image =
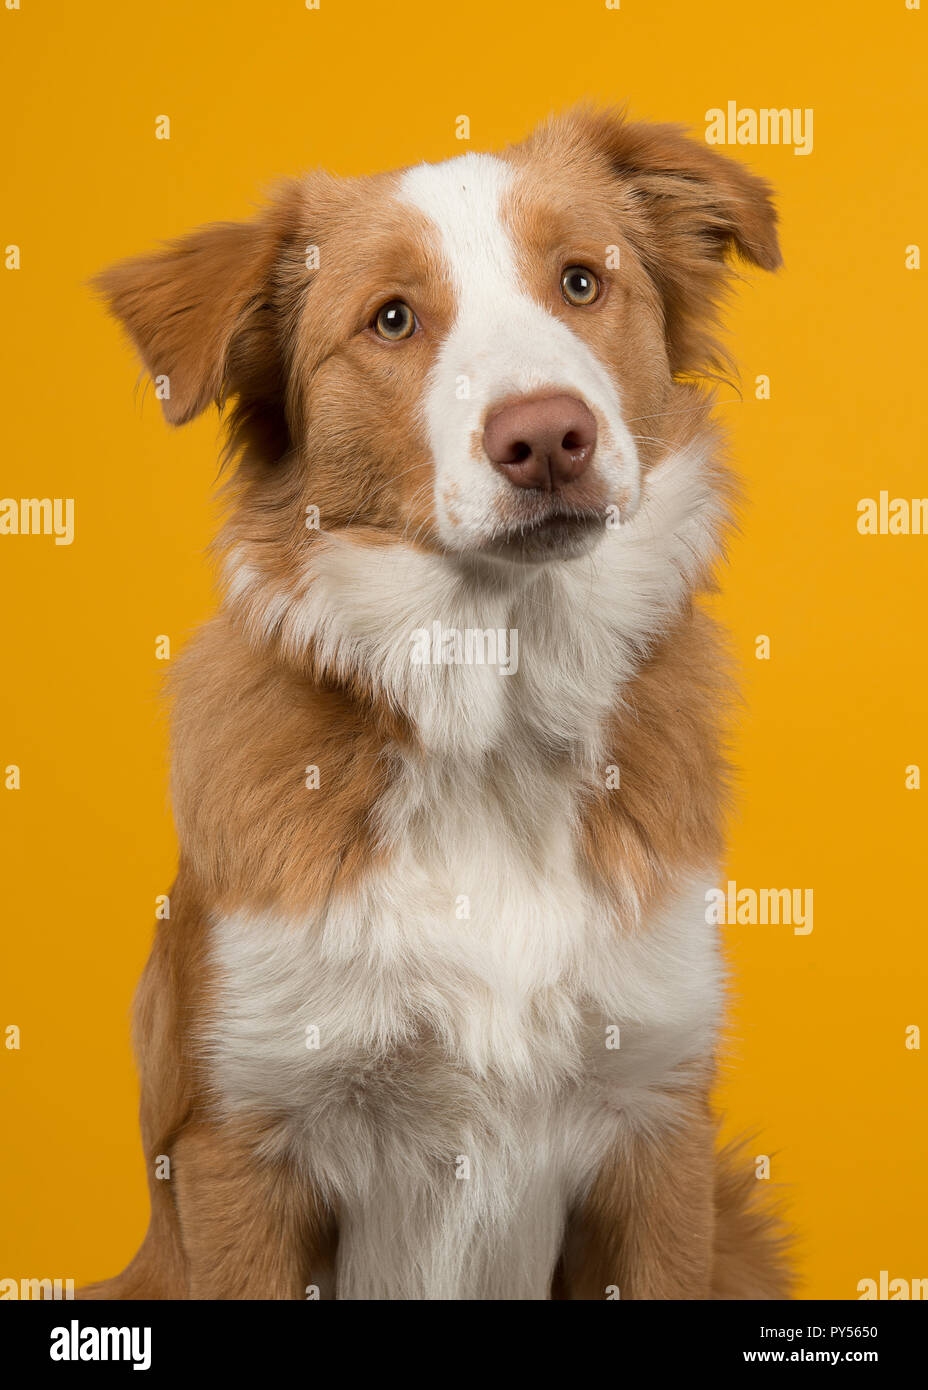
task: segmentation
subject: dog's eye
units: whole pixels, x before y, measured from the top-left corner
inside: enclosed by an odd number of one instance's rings
[[[391,341],[398,341],[409,337],[415,330],[417,323],[414,313],[406,303],[400,300],[393,300],[382,306],[373,320],[374,331],[382,338]]]
[[[564,299],[570,304],[576,306],[583,306],[591,304],[599,297],[600,285],[596,276],[583,266],[568,266],[561,275],[561,288]]]

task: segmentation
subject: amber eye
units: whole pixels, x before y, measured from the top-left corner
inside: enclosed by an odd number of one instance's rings
[[[374,331],[382,338],[389,341],[400,341],[412,335],[418,323],[411,308],[402,300],[393,300],[382,306],[373,322]]]
[[[576,265],[567,267],[562,274],[560,283],[563,296],[568,303],[575,306],[585,306],[591,304],[599,297],[600,285],[596,276],[583,266]]]

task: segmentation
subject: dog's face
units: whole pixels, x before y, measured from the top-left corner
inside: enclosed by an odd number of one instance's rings
[[[552,158],[469,155],[438,166],[420,166],[375,184],[344,186],[320,245],[320,269],[307,291],[300,321],[302,380],[310,467],[329,466],[354,480],[352,507],[362,519],[366,490],[384,492],[390,530],[458,552],[522,559],[571,553],[601,534],[609,506],[635,507],[641,464],[628,418],[656,409],[669,374],[658,298],[616,221],[613,184],[605,171],[560,169]],[[358,218],[366,227],[359,246]]]
[[[734,163],[664,127],[627,124],[617,117],[587,113],[561,118],[501,156],[473,155],[356,181],[314,175],[287,185],[256,222],[209,227],[157,256],[123,264],[101,277],[101,285],[135,340],[174,424],[190,419],[214,400],[233,396],[232,445],[244,458],[237,535],[278,551],[278,563],[295,563],[308,538],[307,515],[318,515],[321,531],[388,539],[496,565],[570,558],[596,544],[608,521],[633,515],[646,469],[662,452],[680,375],[717,365],[710,329],[729,247],[767,269],[779,263],[774,216],[766,186]]]

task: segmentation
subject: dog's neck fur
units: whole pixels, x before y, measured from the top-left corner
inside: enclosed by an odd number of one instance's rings
[[[339,682],[363,682],[382,700],[408,720],[423,751],[453,762],[479,763],[504,751],[568,757],[588,773],[602,761],[604,723],[642,660],[683,609],[694,589],[709,578],[728,516],[716,482],[709,474],[706,441],[696,441],[666,456],[646,477],[640,506],[632,519],[609,531],[590,556],[540,566],[479,568],[400,543],[358,547],[347,533],[323,533],[315,539],[300,581],[290,593],[276,588],[238,546],[227,563],[227,604],[255,641],[273,641],[288,660],[300,665],[311,647],[314,668]],[[411,638],[437,621],[443,629],[519,632],[519,670],[505,678],[496,665],[413,663]]]
[[[618,857],[609,875],[592,873],[582,851],[583,787],[606,751],[609,717],[649,650],[682,612],[716,556],[724,510],[702,454],[693,448],[670,455],[648,475],[639,513],[583,561],[513,571],[507,584],[406,546],[360,547],[343,537],[319,537],[299,595],[277,606],[256,573],[238,571],[231,596],[255,632],[270,632],[295,662],[312,642],[316,660],[346,684],[363,676],[413,724],[419,746],[391,750],[396,763],[370,818],[383,854],[348,894],[334,895],[304,913],[237,911],[216,922],[211,944],[218,1010],[206,1042],[220,1113],[234,1117],[260,1104],[276,1116],[271,1141],[305,1169],[309,1183],[355,1214],[339,1238],[339,1296],[363,1298],[385,1285],[405,1297],[495,1297],[504,1286],[524,1297],[545,1298],[567,1210],[579,1200],[618,1137],[670,1126],[677,1114],[663,1087],[703,1085],[721,1013],[722,977],[715,932],[702,911],[710,864],[655,865],[646,882]],[[517,673],[505,678],[490,666],[411,664],[409,634],[434,620],[458,628],[517,627],[524,634]],[[310,1067],[291,1040],[303,1022],[315,1023],[325,1041]],[[455,1154],[473,1161],[473,1181],[456,1182],[448,1171]],[[621,1052],[602,1045],[607,1028],[620,1025]],[[493,1231],[494,1265],[484,1270],[486,1231]],[[542,1188],[536,1191],[539,1151],[545,1153]]]

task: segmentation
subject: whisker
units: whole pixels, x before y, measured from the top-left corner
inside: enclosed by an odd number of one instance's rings
[[[402,477],[413,471],[432,466],[432,462],[430,459],[417,464],[386,480],[379,486],[364,496],[345,525],[349,527],[360,510],[373,496]]]
[[[635,423],[643,420],[684,413],[693,413],[700,410],[709,411],[717,406],[734,403],[743,404],[743,397],[739,396],[718,401],[704,401],[695,406],[654,413],[626,419],[625,424]]]

